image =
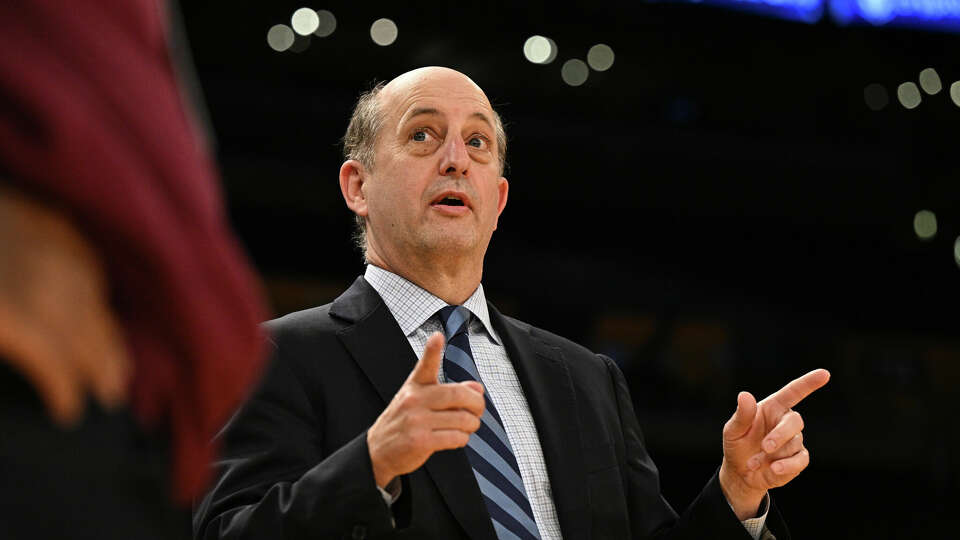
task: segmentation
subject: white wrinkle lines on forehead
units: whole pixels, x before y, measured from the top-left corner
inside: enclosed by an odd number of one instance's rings
[[[432,107],[418,107],[408,111],[401,120],[399,124],[404,125],[416,118],[423,116],[434,117],[438,117],[442,119],[446,119],[446,115],[441,111]],[[491,130],[495,129],[492,121],[486,113],[478,111],[468,114],[468,119],[472,119],[481,121],[487,125]]]
[[[397,101],[395,106],[391,108],[399,125],[406,123],[411,118],[419,114],[429,113],[447,118],[461,115],[465,117],[478,115],[492,125],[493,110],[486,97],[479,88],[470,81],[456,80],[449,84],[441,84],[442,81],[424,81],[421,85],[416,85],[403,97],[398,91],[387,97],[391,101]]]

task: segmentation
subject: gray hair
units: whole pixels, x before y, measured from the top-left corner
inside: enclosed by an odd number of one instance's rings
[[[376,143],[384,121],[379,95],[385,86],[386,82],[378,82],[369,90],[361,93],[356,103],[346,132],[343,138],[343,155],[345,160],[357,160],[369,170],[373,170]],[[507,137],[501,116],[493,109],[494,125],[501,176],[506,165]],[[366,258],[367,243],[366,238],[366,219],[356,214],[353,239],[356,246]]]

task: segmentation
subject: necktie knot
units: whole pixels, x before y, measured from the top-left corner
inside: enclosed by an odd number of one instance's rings
[[[460,305],[456,306],[448,305],[438,311],[438,316],[443,327],[446,340],[449,341],[455,336],[466,333],[471,313],[466,307]]]

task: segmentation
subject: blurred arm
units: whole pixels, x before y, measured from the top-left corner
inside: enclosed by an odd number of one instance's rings
[[[90,244],[64,215],[29,198],[11,188],[0,185],[0,332],[0,357],[31,382],[56,422],[66,425],[77,422],[82,415],[87,393],[92,394],[106,407],[114,407],[125,399],[130,366],[122,334],[109,304],[107,283],[98,257]]]

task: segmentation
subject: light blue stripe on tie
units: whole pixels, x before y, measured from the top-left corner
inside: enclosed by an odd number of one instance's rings
[[[460,329],[469,314],[469,311],[461,306],[459,306],[453,310],[447,320],[446,324],[444,324],[445,329],[450,329],[452,330],[451,334]],[[449,339],[451,335],[446,335],[447,339]]]
[[[503,428],[497,420],[492,415],[489,411],[490,410],[485,408],[481,419],[501,441],[504,445],[504,446],[512,451],[512,447],[509,441],[509,439]]]
[[[468,441],[468,446],[475,450],[478,454],[502,474],[520,493],[525,495],[525,491],[521,477],[516,472],[514,468],[497,452],[485,441],[476,434],[472,434]]]
[[[488,481],[484,476],[474,471],[475,476],[477,480],[482,493],[491,499],[512,517],[516,520],[535,537],[539,537],[538,529],[532,517],[525,510],[521,508],[509,497],[493,484]]]
[[[459,366],[472,376],[474,380],[479,381],[481,380],[477,370],[477,368],[471,356],[455,345],[448,344],[444,353],[445,358]]]
[[[502,525],[496,520],[492,518],[492,520],[498,540],[522,540],[518,536],[508,529]]]

